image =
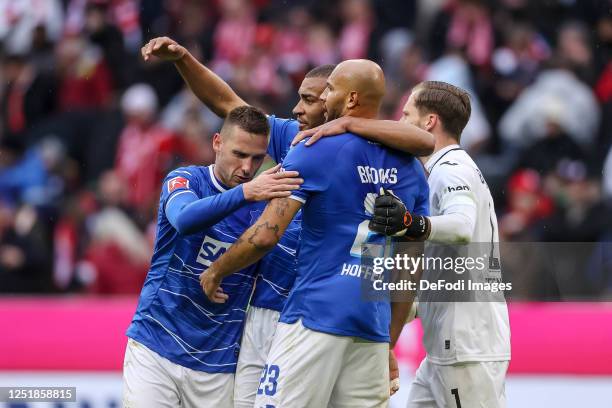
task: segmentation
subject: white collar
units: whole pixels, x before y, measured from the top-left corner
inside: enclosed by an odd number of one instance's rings
[[[457,144],[453,144],[445,147],[435,152],[427,161],[424,166],[428,173],[431,173],[432,168],[441,157],[451,150],[456,149],[461,147]]]
[[[209,168],[210,178],[214,186],[219,192],[223,192],[227,191],[216,177],[214,173],[214,164],[212,164],[207,168]]]

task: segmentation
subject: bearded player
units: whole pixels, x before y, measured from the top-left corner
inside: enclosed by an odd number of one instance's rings
[[[247,320],[243,337],[236,375],[234,402],[236,407],[252,407],[258,390],[261,375],[280,315],[295,278],[295,255],[299,236],[300,212],[273,251],[260,263],[256,286],[247,315]],[[195,59],[186,49],[167,37],[152,39],[142,50],[145,61],[152,55],[174,62],[178,70],[197,97],[219,116],[224,117],[231,108],[245,103],[224,81]],[[291,141],[299,131],[309,129],[322,124],[325,119],[323,101],[319,98],[326,86],[326,80],[336,66],[325,65],[316,68],[307,73],[298,90],[299,100],[293,110],[296,120],[281,119],[272,115],[268,116],[271,129],[271,135],[268,153],[279,164],[289,151]],[[349,116],[344,116],[333,127],[340,133],[349,131],[374,141],[414,154],[428,154],[433,148],[433,139],[429,133],[413,126],[395,122]],[[395,366],[394,357],[390,354],[391,364]],[[398,390],[395,385],[390,392]],[[395,370],[393,376],[398,376]]]
[[[403,324],[408,312],[401,307],[391,307],[388,301],[373,301],[362,298],[362,283],[368,284],[368,278],[360,268],[362,244],[368,242],[384,243],[383,236],[368,233],[367,226],[371,216],[370,207],[380,188],[393,189],[415,213],[427,213],[427,186],[421,166],[414,157],[384,148],[347,133],[310,147],[301,144],[289,152],[282,166],[287,172],[299,168],[305,184],[289,198],[271,201],[258,221],[220,258],[202,276],[202,284],[210,300],[223,302],[228,298],[218,294],[218,287],[224,278],[264,256],[277,242],[294,215],[303,206],[302,232],[296,281],[284,307],[263,373],[255,405],[320,407],[331,406],[385,407],[389,399],[389,348],[397,341],[395,326]],[[324,101],[327,117],[332,119],[347,115],[364,118],[376,118],[385,92],[384,76],[379,66],[368,60],[348,60],[338,65],[327,80],[327,86],[320,98]]]

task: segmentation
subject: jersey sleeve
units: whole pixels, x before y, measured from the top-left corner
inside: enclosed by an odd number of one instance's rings
[[[442,168],[437,171],[443,170],[432,187],[436,190],[435,198],[439,203],[439,215],[430,217],[431,227],[429,241],[451,243],[465,243],[470,241],[476,225],[477,211],[477,201],[474,191],[474,179],[470,174],[470,169],[462,165],[458,165],[451,171]]]
[[[189,187],[195,185],[182,175],[190,172],[178,170],[170,173],[164,182],[164,190],[162,194],[162,203],[166,217],[172,226],[181,234],[190,234],[215,224],[242,206],[246,204],[243,192],[242,184],[222,193],[199,198],[196,192]],[[164,204],[164,194],[168,194],[167,198]]]
[[[470,173],[471,169],[464,165],[460,164],[452,167],[452,170],[442,167],[438,169],[439,174],[435,184],[433,187],[439,203],[439,214],[445,214],[453,207],[457,205],[466,205],[476,207],[477,200],[474,194],[473,177]]]
[[[186,195],[192,196],[196,199],[200,198],[197,193],[198,181],[193,169],[186,167],[173,170],[169,173],[164,180],[162,187],[160,202],[160,207],[165,209],[169,202],[173,201],[176,197]]]
[[[282,164],[283,171],[297,171],[304,182],[298,190],[294,190],[289,198],[305,203],[309,196],[325,190],[329,184],[329,169],[321,163],[332,163],[336,155],[327,146],[326,140],[322,140],[312,146],[306,147],[304,143],[300,143],[290,150]]]
[[[281,163],[287,154],[291,146],[292,141],[299,131],[299,126],[297,121],[292,119],[281,119],[277,118],[273,115],[269,115],[268,119],[270,127],[270,135],[267,152],[277,163]]]

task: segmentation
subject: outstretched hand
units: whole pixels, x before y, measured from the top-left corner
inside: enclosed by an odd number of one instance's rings
[[[141,48],[141,53],[144,60],[148,61],[152,55],[166,61],[176,61],[181,59],[187,54],[187,50],[169,37],[158,37],[151,40]]]

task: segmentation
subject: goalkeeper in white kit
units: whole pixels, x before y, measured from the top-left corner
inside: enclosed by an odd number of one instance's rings
[[[426,257],[439,254],[436,243],[463,245],[463,253],[472,251],[472,246],[485,245],[491,250],[486,269],[478,275],[486,282],[501,282],[501,272],[499,258],[497,220],[490,191],[479,169],[467,153],[459,147],[460,136],[470,116],[471,108],[468,93],[457,87],[441,82],[428,81],[416,85],[404,109],[402,121],[406,121],[432,133],[436,139],[434,153],[429,157],[421,159],[427,172],[430,189],[430,216],[411,215],[400,200],[391,193],[386,193],[376,199],[374,216],[370,224],[370,230],[388,235],[402,235],[408,240],[427,240]],[[505,377],[510,358],[510,334],[507,307],[502,294],[494,301],[425,301],[420,297],[417,312],[424,329],[424,343],[427,353],[418,370],[409,392],[408,408],[443,407],[469,408],[474,407],[505,407]],[[424,267],[422,279],[430,281],[449,278],[453,271],[438,272]]]

